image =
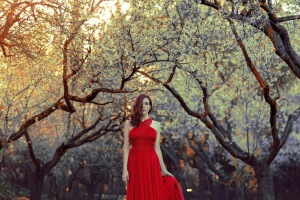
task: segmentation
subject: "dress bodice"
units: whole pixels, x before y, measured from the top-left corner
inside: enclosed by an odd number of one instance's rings
[[[132,146],[132,150],[135,151],[139,151],[154,150],[154,147],[157,133],[155,129],[152,127],[151,126],[153,120],[151,119],[153,118],[149,118],[141,122],[140,123],[138,127],[136,127],[132,128],[129,133],[129,139],[130,143]]]

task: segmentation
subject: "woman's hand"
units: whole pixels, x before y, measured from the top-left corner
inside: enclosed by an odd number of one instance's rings
[[[124,171],[123,172],[122,179],[124,183],[128,184],[129,180],[129,175],[128,170]]]
[[[163,177],[167,175],[174,177],[174,175],[167,171],[162,171],[163,175]]]

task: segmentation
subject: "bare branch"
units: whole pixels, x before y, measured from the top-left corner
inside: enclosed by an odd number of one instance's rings
[[[25,129],[25,133],[24,133],[27,143],[30,155],[30,156],[32,160],[35,165],[35,166],[38,170],[40,168],[40,164],[42,164],[42,162],[36,158],[32,145],[32,142],[27,129],[26,131]]]
[[[132,91],[117,89],[100,88],[98,89],[94,89],[91,93],[86,96],[81,98],[81,97],[69,95],[69,99],[74,101],[81,102],[92,102],[93,99],[97,97],[97,96],[100,92],[113,93],[132,93],[138,90],[138,89]]]
[[[32,117],[23,123],[19,131],[11,135],[8,140],[10,142],[12,142],[20,138],[24,134],[28,127],[29,127],[37,121],[39,121],[45,118],[55,111],[56,110],[60,108],[64,110],[68,108],[60,101],[62,98],[55,103],[51,106],[39,114],[36,115]],[[2,149],[5,143],[6,142],[1,139],[0,142],[0,149]]]
[[[237,41],[240,47],[241,48],[247,64],[249,68],[252,72],[263,89],[265,100],[269,105],[270,107],[270,116],[271,132],[273,140],[270,153],[268,157],[265,161],[266,161],[265,165],[269,165],[273,159],[274,159],[278,152],[280,148],[280,144],[281,142],[279,138],[277,129],[276,124],[276,120],[277,106],[275,98],[271,98],[268,84],[265,82],[251,60],[243,43],[236,30],[232,20],[228,19],[231,25],[232,30]]]
[[[153,77],[152,77],[145,72],[139,71],[139,72],[147,77],[153,81],[163,84],[164,87],[170,91],[173,95],[179,102],[184,109],[189,115],[197,118],[201,120],[212,132],[221,145],[230,153],[235,157],[240,159],[249,164],[249,165],[253,165],[255,161],[255,157],[242,150],[236,143],[232,141],[228,141],[228,139],[221,134],[219,130],[215,127],[215,125],[208,120],[202,115],[201,114],[190,109],[178,92],[167,84]],[[220,126],[217,127],[221,130]],[[212,114],[210,118],[213,118]],[[172,74],[169,76],[173,76]]]
[[[188,141],[189,146],[191,147],[197,156],[199,156],[207,168],[208,168],[213,172],[218,175],[221,179],[225,180],[227,178],[226,175],[221,172],[222,171],[217,170],[213,163],[211,161],[203,150],[198,143],[194,139],[193,141],[198,144],[198,147],[200,148],[196,148],[192,143],[192,140],[190,139],[188,135],[186,135],[186,137]]]
[[[281,137],[281,141],[280,148],[284,145],[288,138],[290,133],[291,133],[293,124],[298,118],[300,114],[300,107],[298,107],[291,115],[290,114],[286,123],[285,128],[283,132]]]
[[[65,154],[68,149],[76,147],[95,140],[105,135],[110,132],[116,131],[120,131],[120,129],[116,129],[112,131],[109,127],[113,121],[119,118],[121,114],[119,112],[119,114],[113,117],[106,117],[111,119],[109,121],[105,126],[98,129],[98,130],[82,139],[78,141],[77,141],[80,137],[77,137],[80,135],[81,137],[86,133],[90,130],[94,128],[100,119],[100,117],[91,127],[87,127],[88,131],[84,130],[74,136],[74,138],[78,138],[76,140],[72,138],[67,142],[66,143],[62,143],[56,150],[56,151],[51,160],[46,163],[43,167],[43,173],[47,173],[48,172],[58,163],[62,156],[63,155]]]
[[[296,15],[292,16],[289,16],[277,18],[276,17],[274,21],[277,22],[283,22],[291,20],[300,19],[300,15]]]

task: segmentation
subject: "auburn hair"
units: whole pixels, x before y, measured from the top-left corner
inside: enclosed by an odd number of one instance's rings
[[[142,94],[140,94],[136,99],[131,111],[130,116],[130,124],[134,127],[140,126],[139,125],[141,121],[142,112],[143,100],[144,98],[148,98],[150,103],[151,107],[148,113],[149,114],[151,112],[152,108],[152,101],[149,95],[148,95],[144,93]]]

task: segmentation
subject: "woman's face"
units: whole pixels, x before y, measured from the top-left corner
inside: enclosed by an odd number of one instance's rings
[[[142,112],[143,115],[148,114],[151,108],[150,102],[148,98],[146,97],[143,99]]]

